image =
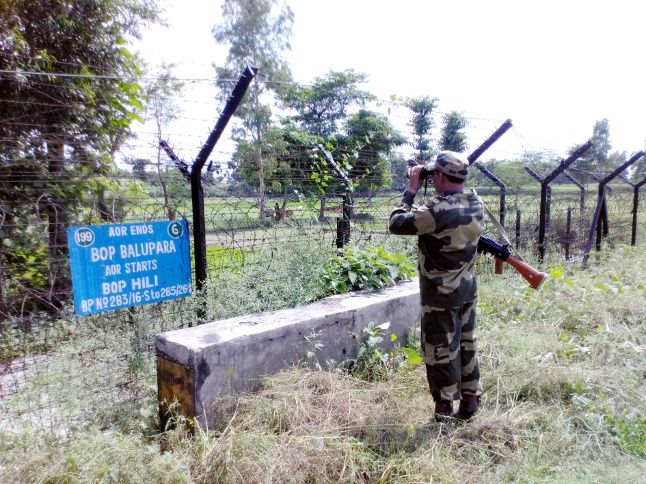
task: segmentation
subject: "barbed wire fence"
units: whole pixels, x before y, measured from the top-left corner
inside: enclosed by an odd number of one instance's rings
[[[0,234],[5,242],[0,248],[0,398],[0,432],[20,433],[36,427],[65,436],[89,424],[107,427],[115,423],[117,410],[139,411],[155,400],[154,388],[140,384],[138,377],[153,356],[152,335],[198,323],[202,295],[80,318],[73,316],[65,240],[60,237],[70,225],[161,221],[170,218],[192,220],[191,187],[173,161],[159,152],[158,132],[143,130],[131,144],[131,151],[150,161],[138,174],[129,165],[118,164],[96,173],[97,159],[74,157],[74,149],[83,147],[83,139],[61,140],[58,151],[41,153],[40,159],[27,157],[3,160],[0,169]],[[236,146],[230,133],[213,151],[210,159],[220,172],[207,170],[203,182],[206,256],[209,284],[205,292],[211,298],[226,284],[241,288],[242,293],[229,300],[212,299],[206,303],[206,318],[221,319],[245,310],[276,309],[272,297],[290,282],[275,267],[294,253],[302,271],[307,271],[345,245],[389,245],[413,252],[415,240],[392,236],[387,230],[390,211],[399,203],[404,185],[365,189],[353,193],[350,210],[346,191],[339,186],[322,195],[300,188],[311,182],[314,169],[305,155],[291,167],[289,189],[267,189],[265,204],[259,204],[260,193],[252,186],[230,182],[229,164]],[[505,186],[504,197],[500,187],[485,177],[470,181],[498,220],[503,216],[504,225],[514,246],[532,258],[536,252],[543,219],[545,256],[551,261],[580,261],[584,258],[591,232],[601,226],[604,241],[611,245],[643,242],[644,213],[638,203],[640,181],[632,182],[618,175],[598,189],[604,175],[578,170],[575,163],[550,184],[549,204],[541,209],[539,181],[528,174],[523,182]],[[516,128],[495,144],[498,159],[519,160],[527,151],[527,141]],[[191,130],[165,133],[171,143],[184,142],[176,153],[197,152],[205,136]],[[501,121],[470,117],[470,138],[474,145],[489,136]],[[395,125],[401,126],[403,134],[412,137],[401,105],[381,99]],[[43,139],[54,139],[56,126],[34,125],[23,119],[0,120],[26,130],[37,130]],[[235,286],[229,276],[246,270],[255,276],[254,284]],[[600,196],[604,196],[605,214],[594,223]],[[494,164],[492,171],[505,184],[504,170]],[[15,139],[0,139],[0,147],[16,147]],[[339,234],[339,221],[348,218],[348,232]],[[299,155],[312,152],[315,146],[296,146]],[[42,109],[61,109],[65,107],[55,102]],[[445,113],[437,112],[433,115],[437,125]],[[494,228],[488,225],[486,233],[498,238]],[[373,156],[373,152],[359,150],[358,156]],[[66,344],[72,334],[79,343]],[[185,106],[196,101],[178,98]],[[206,125],[214,120],[195,118]]]

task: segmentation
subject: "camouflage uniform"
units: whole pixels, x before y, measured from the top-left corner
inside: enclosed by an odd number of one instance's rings
[[[418,261],[421,307],[421,325],[422,347],[427,370],[427,376],[434,401],[454,401],[465,395],[479,396],[482,392],[479,377],[475,329],[476,325],[476,305],[477,291],[474,265],[477,257],[477,242],[484,227],[483,204],[474,189],[458,193],[437,195],[420,207],[411,206],[412,201],[405,196],[401,204],[391,212],[389,228],[391,233],[403,235],[418,235]]]

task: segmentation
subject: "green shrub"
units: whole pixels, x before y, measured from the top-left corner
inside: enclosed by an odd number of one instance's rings
[[[615,439],[617,445],[626,452],[635,454],[642,458],[646,458],[646,417],[635,414],[626,414],[618,416],[608,415],[604,416],[604,420],[608,427],[608,431]]]
[[[363,249],[355,247],[348,247],[339,255],[333,256],[330,262],[325,266],[321,281],[325,292],[329,294],[342,293],[355,290],[374,290],[393,285],[400,281],[410,279],[415,273],[415,266],[406,256],[396,253],[389,253],[381,245],[377,247],[367,247]]]

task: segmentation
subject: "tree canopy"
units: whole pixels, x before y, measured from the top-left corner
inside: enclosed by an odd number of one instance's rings
[[[283,106],[293,111],[283,118],[282,126],[275,126],[268,130],[263,146],[267,187],[286,193],[295,190],[318,193],[340,188],[333,171],[320,162],[320,154],[315,153],[317,145],[323,145],[349,170],[349,174],[359,185],[375,187],[389,183],[389,172],[385,158],[394,147],[403,143],[403,137],[395,131],[386,117],[363,108],[375,96],[359,87],[366,79],[366,75],[349,70],[339,72],[332,71],[317,79],[310,85],[290,85],[282,93]],[[240,140],[235,157],[240,173],[249,184],[256,186],[260,183],[258,171],[251,160],[257,155],[252,144]]]
[[[609,172],[612,168],[614,164],[610,159],[610,152],[612,148],[610,141],[610,130],[608,120],[605,118],[595,122],[591,139],[592,139],[592,146],[580,159],[576,161],[574,165],[577,169],[593,173],[598,173]],[[568,152],[572,153],[579,147],[574,145]]]
[[[0,68],[4,71],[0,85],[1,108],[0,136],[16,138],[26,142],[34,137],[38,140],[60,138],[69,143],[76,142],[75,149],[85,151],[110,149],[119,144],[127,134],[128,126],[142,106],[140,102],[141,87],[134,81],[140,72],[140,63],[126,47],[126,37],[139,35],[141,25],[156,20],[156,8],[153,2],[142,0],[99,0],[91,2],[71,2],[64,0],[46,0],[40,1],[16,0],[0,3]]]
[[[443,124],[439,145],[440,150],[448,150],[458,152],[465,152],[468,147],[466,134],[462,131],[468,126],[468,121],[464,115],[456,111],[452,111],[451,113],[444,115]]]
[[[291,118],[297,125],[311,134],[329,137],[338,132],[340,122],[346,118],[353,107],[362,107],[369,101],[376,97],[358,86],[367,80],[366,74],[356,72],[350,69],[343,71],[331,71],[321,77],[317,77],[312,85],[305,86],[299,85],[292,85],[283,93],[282,100],[285,107],[293,109],[295,113]]]
[[[284,52],[291,49],[290,41],[292,33],[293,15],[290,7],[277,0],[224,0],[222,7],[222,22],[213,28],[213,34],[217,43],[229,46],[228,52],[224,66],[215,68],[219,77],[227,78],[243,71],[245,61],[252,61],[260,69],[260,75],[269,80],[286,82],[291,79],[291,73],[288,65],[282,56]]]
[[[295,111],[285,120],[290,129],[289,142],[308,140],[325,145],[337,162],[346,170],[349,177],[360,187],[373,188],[390,183],[390,173],[386,158],[394,147],[403,144],[403,138],[391,125],[386,117],[364,108],[368,102],[375,99],[374,95],[359,86],[367,80],[367,75],[350,70],[339,71],[330,71],[307,86],[293,85],[285,92],[282,99],[284,106]],[[324,192],[341,188],[336,175],[317,158],[308,153],[302,156],[304,146],[292,145],[291,152],[298,155],[293,161],[301,164],[300,170],[312,171],[313,187]],[[293,135],[298,131],[304,133],[298,137]]]
[[[347,120],[345,127],[345,136],[342,140],[341,146],[350,151],[356,151],[356,156],[349,174],[350,178],[358,181],[360,187],[372,189],[390,184],[391,178],[387,157],[391,154],[394,148],[403,144],[405,140],[403,136],[393,128],[387,117],[369,110],[361,109]]]
[[[12,249],[0,254],[0,262],[5,262],[10,278],[24,270],[28,260],[32,265],[45,264],[41,272],[49,275],[49,281],[21,281],[19,275],[10,280],[14,289],[16,285],[49,287],[49,295],[63,291],[66,286],[66,261],[63,255],[66,245],[64,231],[70,219],[80,207],[89,205],[85,199],[92,193],[97,197],[100,213],[107,214],[103,197],[106,181],[96,176],[109,171],[113,154],[129,135],[129,126],[141,110],[142,89],[136,81],[141,63],[127,48],[127,37],[138,37],[141,26],[157,20],[157,4],[148,0],[101,0],[78,2],[62,0],[0,2],[0,139],[5,140],[0,146],[0,199],[14,221],[2,232],[3,246]],[[34,225],[44,220],[48,223],[49,247],[43,247],[41,240],[30,235]]]
[[[432,114],[438,103],[438,99],[426,96],[417,98],[410,98],[405,101],[405,105],[412,111],[413,115],[409,124],[413,129],[414,137],[413,146],[416,151],[416,161],[420,163],[428,162],[433,157],[434,153],[431,142],[430,134],[434,126]]]

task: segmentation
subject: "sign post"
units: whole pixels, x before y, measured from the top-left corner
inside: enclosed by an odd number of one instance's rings
[[[80,316],[190,296],[192,292],[191,270],[189,254],[190,245],[187,221],[148,222],[69,227],[67,233],[72,279],[75,313]]]

